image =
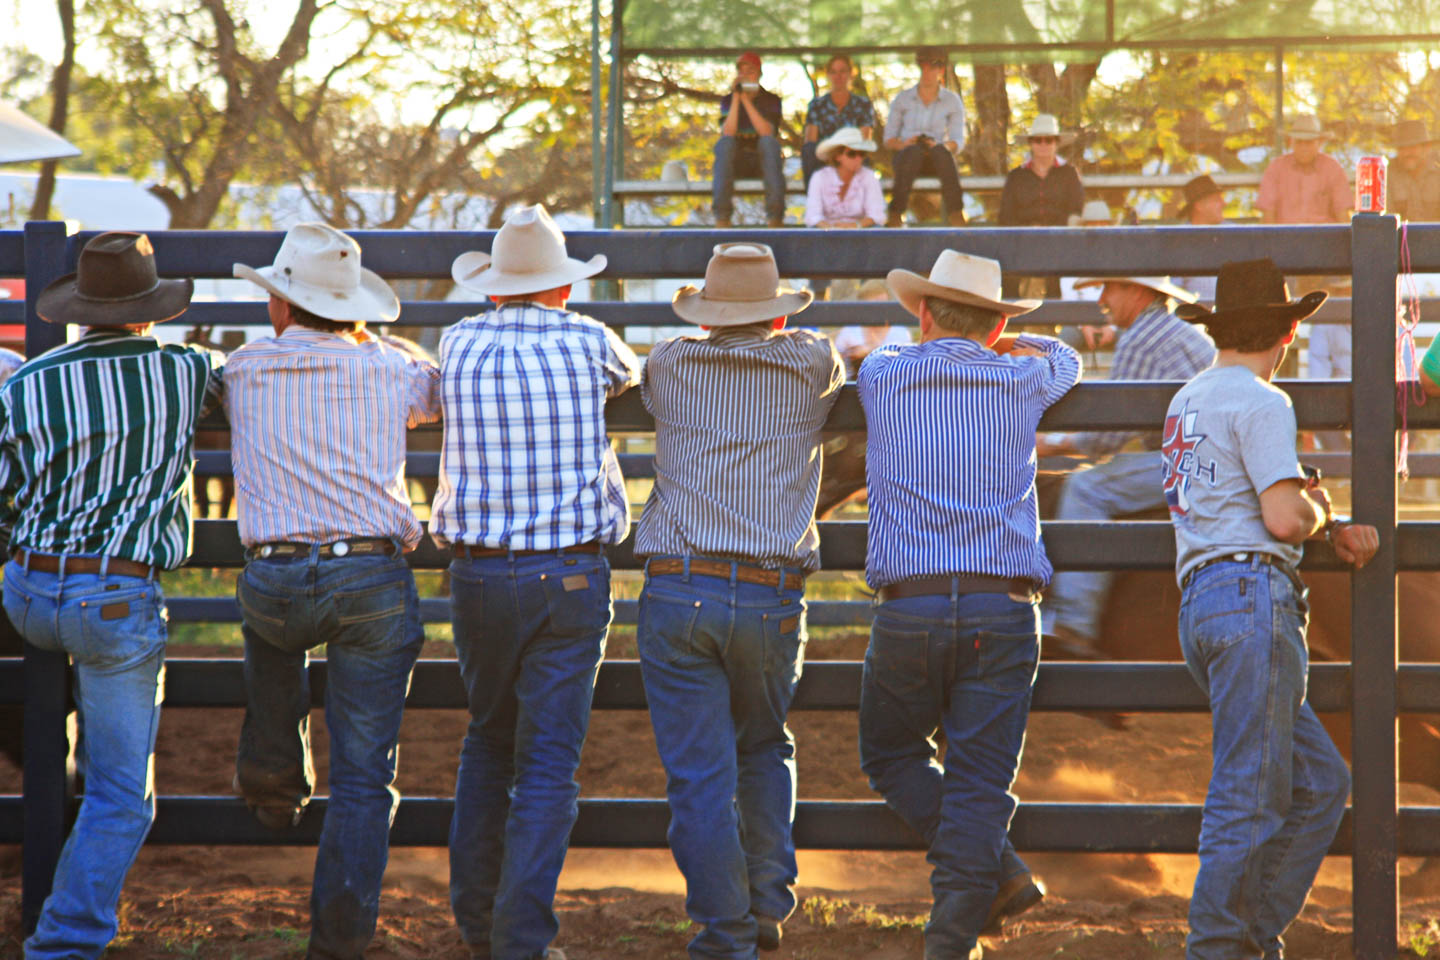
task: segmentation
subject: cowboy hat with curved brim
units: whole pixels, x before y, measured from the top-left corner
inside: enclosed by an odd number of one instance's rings
[[[1103,200],[1094,199],[1085,202],[1080,214],[1071,214],[1067,219],[1068,226],[1114,226],[1113,216],[1108,206]]]
[[[1194,303],[1198,298],[1194,293],[1179,287],[1170,282],[1170,277],[1112,277],[1106,278],[1091,277],[1078,279],[1074,284],[1075,290],[1102,285],[1109,283],[1125,283],[1141,287],[1185,303]]]
[[[1217,277],[1215,303],[1213,309],[1194,303],[1177,306],[1176,315],[1189,322],[1214,327],[1230,323],[1265,321],[1287,322],[1302,320],[1314,313],[1329,296],[1326,291],[1315,291],[1292,301],[1284,276],[1269,257],[1256,260],[1224,263]]]
[[[1395,126],[1391,144],[1397,149],[1403,147],[1433,144],[1440,141],[1428,135],[1424,121],[1411,119],[1400,122]]]
[[[1311,114],[1298,114],[1285,132],[1285,136],[1290,139],[1299,140],[1326,140],[1333,139],[1334,134],[1324,131],[1317,116]]]
[[[1200,175],[1187,182],[1183,188],[1185,202],[1180,209],[1178,215],[1182,219],[1188,219],[1190,212],[1194,205],[1211,196],[1223,193],[1223,189],[1208,175]]]
[[[38,295],[36,309],[42,319],[55,324],[72,323],[94,327],[125,326],[163,322],[186,312],[193,293],[193,281],[189,279],[158,279],[152,244],[146,234],[131,232],[107,232],[92,238],[80,252],[76,271],[52,282]]]
[[[796,291],[781,287],[773,252],[768,245],[751,242],[733,242],[716,245],[707,267],[703,289],[688,284],[675,293],[671,306],[677,316],[695,324],[712,327],[745,325],[796,314],[810,305],[814,296],[809,290]]]
[[[383,279],[361,265],[361,249],[354,239],[339,230],[320,222],[299,223],[288,231],[272,265],[259,268],[237,263],[232,268],[234,277],[249,280],[273,295],[320,318],[342,322],[354,321],[383,323],[395,321],[401,311],[398,297]]]
[[[866,152],[874,152],[878,147],[873,140],[864,138],[858,128],[851,126],[840,128],[829,137],[821,141],[816,148],[816,156],[822,162],[829,162],[836,151],[846,148],[857,151]]]
[[[892,269],[885,278],[894,295],[910,313],[918,316],[921,299],[930,296],[994,311],[1007,316],[1015,316],[1031,312],[1042,304],[1042,300],[1026,299],[1010,302],[1001,299],[1001,267],[998,261],[946,249],[941,252],[927,278],[906,269]]]
[[[509,217],[495,236],[490,254],[477,251],[464,253],[453,262],[451,273],[455,282],[470,291],[486,295],[508,296],[536,293],[566,286],[604,271],[608,261],[603,253],[584,261],[568,257],[564,235],[542,204],[520,208]]]
[[[1046,113],[1037,114],[1028,131],[1021,135],[1017,142],[1021,144],[1028,144],[1030,137],[1055,137],[1059,140],[1057,146],[1063,147],[1073,142],[1076,138],[1076,133],[1067,131],[1063,133],[1060,129],[1058,120],[1054,115]]]

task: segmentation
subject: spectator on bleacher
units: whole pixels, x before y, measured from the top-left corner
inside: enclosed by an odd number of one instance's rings
[[[1209,365],[1215,357],[1215,347],[1200,329],[1174,316],[1174,303],[1193,303],[1195,296],[1159,277],[1083,278],[1076,287],[1101,285],[1100,308],[1119,330],[1109,381],[1187,380]],[[1081,454],[1100,461],[1069,475],[1059,498],[1057,520],[1104,520],[1166,505],[1160,483],[1159,432],[1118,430],[1072,434],[1060,442],[1041,442],[1037,448],[1040,455]],[[1073,656],[1096,657],[1101,615],[1113,574],[1105,571],[1068,571],[1056,574],[1044,608],[1044,633],[1056,638],[1059,649]],[[1145,446],[1143,452],[1121,452],[1124,447],[1137,438]]]
[[[656,743],[667,774],[671,850],[687,884],[686,911],[699,928],[688,946],[691,957],[742,958],[779,947],[783,923],[794,909],[797,868],[792,828],[796,790],[794,738],[785,722],[801,671],[806,640],[804,581],[819,565],[819,541],[814,512],[821,470],[822,428],[845,380],[843,366],[828,337],[810,330],[784,330],[785,319],[810,305],[811,293],[782,288],[771,248],[758,244],[717,245],[701,289],[685,286],[673,297],[675,315],[709,331],[659,342],[647,358],[642,385],[644,405],[655,416],[655,482],[636,530],[635,554],[646,559],[637,644]]]
[[[619,464],[605,430],[605,401],[639,383],[640,363],[612,329],[566,308],[573,282],[599,274],[607,265],[604,254],[583,262],[567,256],[565,238],[542,205],[515,211],[495,236],[491,253],[463,253],[451,267],[457,284],[496,302],[496,310],[463,319],[446,331],[440,344],[445,438],[430,530],[438,545],[454,554],[449,570],[453,636],[470,717],[460,761],[450,839],[451,906],[472,958],[564,958],[550,943],[559,929],[552,904],[578,807],[575,780],[611,616],[610,570],[604,547],[626,539],[630,512]]]
[[[868,355],[883,344],[909,344],[914,340],[909,326],[888,323],[878,325],[842,327],[835,335],[834,342],[837,350],[846,363],[847,375],[853,378],[857,373],[860,365]],[[855,298],[860,301],[878,302],[891,300],[890,291],[884,280],[873,278],[860,285]]]
[[[1396,125],[1393,139],[1397,156],[1389,166],[1387,209],[1412,222],[1440,222],[1440,165],[1433,157],[1433,146],[1438,140],[1429,136],[1423,122],[1419,120],[1406,120]]]
[[[834,54],[826,63],[826,73],[830,87],[829,91],[814,98],[808,105],[803,129],[802,174],[807,186],[815,172],[826,162],[817,155],[817,144],[844,127],[856,127],[864,139],[871,140],[875,123],[874,108],[869,98],[850,89],[854,74],[854,62],[847,54]]]
[[[1009,172],[1002,188],[999,222],[1003,226],[1066,226],[1071,215],[1079,215],[1085,205],[1084,189],[1077,171],[1058,155],[1058,149],[1074,141],[1074,133],[1061,131],[1056,116],[1041,113],[1037,115],[1024,139],[1030,154],[1027,162]],[[1059,278],[1055,277],[1042,278],[1024,277],[1006,273],[1005,296],[1018,296],[1022,290],[1028,297],[1056,299],[1060,296]]]
[[[956,158],[964,146],[966,135],[964,106],[960,96],[944,86],[949,67],[947,51],[938,47],[920,47],[915,56],[922,75],[916,86],[904,90],[892,101],[885,127],[885,145],[893,154],[894,181],[886,226],[901,227],[914,180],[926,172],[940,180],[943,203],[948,223],[953,226],[964,226],[963,196]]]
[[[1097,351],[1107,349],[1114,344],[1117,331],[1112,323],[1060,327],[1059,338],[1086,356],[1087,370],[1094,375],[1098,362]],[[1071,227],[1091,228],[1112,227],[1117,224],[1107,202],[1097,198],[1086,201],[1080,214],[1071,216],[1068,222]],[[1061,301],[1098,301],[1100,292],[1098,287],[1082,283],[1083,277],[1061,277],[1059,283]]]
[[[1186,224],[1196,226],[1214,226],[1224,223],[1225,198],[1223,190],[1209,175],[1200,175],[1187,182],[1183,187],[1184,202],[1179,211],[1179,218]],[[1216,279],[1214,275],[1200,276],[1176,276],[1172,282],[1194,294],[1199,300],[1210,302],[1214,299]]]
[[[922,342],[914,346],[882,345],[865,360],[856,383],[868,426],[869,510],[866,580],[878,593],[863,677],[859,717],[861,763],[873,789],[928,845],[934,903],[924,936],[926,957],[979,958],[977,937],[1039,901],[1045,895],[1007,838],[1017,799],[1009,792],[1018,769],[1039,655],[1038,595],[1053,573],[1039,535],[1034,439],[1040,416],[1078,382],[1082,363],[1073,349],[1053,338],[1029,335],[1004,337],[1006,321],[1040,304],[1000,300],[1001,268],[994,260],[944,250],[927,277],[892,269],[886,278],[899,301],[919,320]],[[946,748],[942,767],[934,734],[943,726]]]
[[[374,936],[392,819],[400,801],[395,786],[399,734],[408,684],[424,638],[414,577],[403,555],[417,547],[423,533],[404,484],[407,427],[439,419],[439,368],[411,344],[369,333],[366,324],[394,322],[401,311],[398,297],[378,275],[361,266],[361,249],[351,237],[323,223],[302,223],[289,230],[271,267],[234,266],[234,274],[267,290],[273,336],[252,340],[232,354],[226,367],[225,407],[230,428],[240,536],[247,563],[237,582],[245,647],[247,704],[238,748],[235,782],[259,821],[276,830],[298,823],[313,794],[315,778],[309,734],[311,695],[307,672],[309,650],[327,645],[326,726],[330,737],[329,794],[314,867],[309,956],[358,959]]]
[[[767,224],[771,227],[783,226],[785,206],[785,187],[778,129],[782,120],[782,108],[779,96],[760,86],[761,58],[752,51],[745,51],[736,60],[736,77],[730,89],[720,97],[721,136],[715,144],[712,192],[712,205],[716,226],[723,229],[732,226],[734,181],[738,178],[760,176],[764,181]]]
[[[874,171],[865,166],[865,157],[875,151],[876,144],[855,127],[843,127],[816,147],[816,156],[826,164],[810,181],[804,218],[807,227],[836,228],[871,227],[882,221],[885,215],[884,201],[879,180]]]
[[[74,694],[82,730],[77,761],[85,775],[84,797],[61,853],[36,929],[23,946],[26,957],[98,959],[117,931],[116,908],[124,879],[155,819],[154,750],[163,692],[167,608],[158,575],[181,565],[191,553],[193,441],[196,423],[220,402],[223,358],[199,347],[160,344],[152,335],[153,326],[183,314],[193,294],[192,280],[158,279],[151,241],[141,233],[108,232],[91,239],[79,255],[77,272],[50,283],[38,296],[37,311],[46,322],[86,327],[81,336],[28,361],[0,389],[0,515],[13,530],[3,579],[4,607],[31,646],[68,655],[75,674]]]
[[[1317,117],[1308,113],[1296,116],[1285,135],[1290,151],[1272,161],[1262,175],[1256,203],[1266,223],[1293,224],[1343,222],[1348,220],[1352,199],[1352,192],[1344,170],[1337,161],[1321,152],[1321,144],[1334,136],[1323,130]]]

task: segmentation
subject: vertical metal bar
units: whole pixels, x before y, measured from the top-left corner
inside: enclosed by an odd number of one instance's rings
[[[1278,44],[1275,48],[1275,81],[1274,92],[1275,102],[1274,115],[1276,156],[1282,155],[1285,151],[1284,122],[1284,86],[1285,80],[1284,47]]]
[[[1115,39],[1115,0],[1106,0],[1106,38],[1107,43],[1114,43]]]
[[[601,14],[600,0],[591,0],[591,104],[592,206],[594,227],[602,226],[602,193],[605,187],[604,174],[604,144],[602,132],[602,118],[600,22]]]
[[[622,27],[624,0],[613,0],[611,30],[607,115],[607,150],[601,226],[609,230],[616,225],[615,214],[614,182],[622,171],[619,167],[623,162],[623,154],[618,144],[623,117],[623,102],[621,70],[623,35]]]
[[[1353,513],[1357,521],[1377,526],[1381,544],[1372,562],[1352,574],[1352,636],[1353,900],[1355,955],[1358,960],[1387,960],[1395,955],[1398,931],[1397,700],[1397,631],[1395,543],[1397,504],[1395,465],[1396,422],[1394,356],[1396,280],[1399,268],[1398,217],[1363,213],[1352,218],[1353,336],[1352,401],[1353,470],[1352,475]]]
[[[25,761],[23,785],[22,924],[26,935],[33,931],[50,888],[66,834],[67,774],[67,662],[64,654],[41,650],[26,643],[24,649],[24,675],[25,693],[23,738]],[[64,340],[64,327],[43,322],[34,308],[40,292],[67,271],[67,240],[64,222],[27,222],[25,233],[26,355],[32,358]]]

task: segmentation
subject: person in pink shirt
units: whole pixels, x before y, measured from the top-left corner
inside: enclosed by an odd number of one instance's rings
[[[1297,116],[1286,134],[1290,151],[1271,162],[1262,176],[1257,203],[1266,223],[1287,224],[1347,222],[1350,214],[1351,189],[1343,168],[1332,158],[1320,152],[1322,143],[1334,136],[1324,131],[1315,115],[1303,114]]]
[[[804,219],[806,226],[828,228],[873,226],[885,219],[885,207],[879,181],[875,173],[864,165],[866,155],[875,152],[876,144],[855,127],[843,127],[816,147],[817,159],[826,164],[810,180]]]

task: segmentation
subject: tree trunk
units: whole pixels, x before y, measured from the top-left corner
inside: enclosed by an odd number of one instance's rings
[[[974,96],[976,107],[976,129],[967,150],[970,168],[976,175],[999,175],[1008,172],[1008,126],[1010,118],[1010,108],[1005,83],[1005,67],[1001,64],[978,64],[974,65]]]
[[[64,46],[62,58],[52,74],[52,105],[49,128],[58,134],[64,136],[68,115],[68,103],[75,56],[75,23],[74,0],[56,0],[64,38]],[[35,196],[29,216],[30,220],[46,220],[50,218],[58,164],[58,160],[47,160],[42,165]]]

